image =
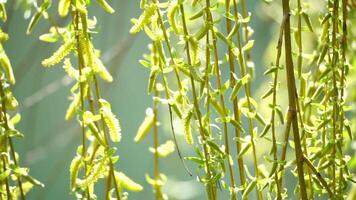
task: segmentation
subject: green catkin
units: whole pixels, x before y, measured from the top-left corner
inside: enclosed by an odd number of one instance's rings
[[[184,120],[184,133],[185,139],[188,145],[189,144],[193,144],[194,142],[193,136],[191,130],[191,119],[193,115],[193,112],[188,112],[188,113]]]
[[[55,65],[61,62],[64,58],[70,54],[73,49],[75,45],[74,41],[73,39],[69,39],[69,40],[64,42],[53,55],[48,58],[43,60],[41,64],[46,67],[50,67]]]
[[[99,99],[99,102],[101,106],[100,111],[103,116],[107,126],[109,130],[109,134],[112,141],[115,142],[120,142],[121,140],[121,128],[119,122],[119,121],[113,113],[112,113],[110,104],[106,101],[102,99]]]
[[[0,45],[0,63],[3,69],[4,70],[8,80],[11,84],[15,84],[15,78],[14,76],[12,67],[9,59],[4,50],[2,45]]]
[[[176,32],[174,33],[178,33],[179,31],[178,25],[177,25],[175,17],[178,11],[179,11],[179,7],[177,3],[175,2],[170,2],[169,6],[167,10],[167,18],[170,25],[173,29]]]
[[[115,172],[115,176],[117,180],[117,181],[122,187],[127,189],[131,191],[138,192],[143,190],[143,187],[135,182],[123,173],[121,172]]]
[[[130,29],[130,33],[137,33],[141,30],[142,30],[144,26],[148,24],[150,22],[150,18],[155,14],[157,7],[158,6],[154,3],[150,3],[145,9],[145,10],[139,18],[140,19],[135,20],[134,22],[134,26]]]
[[[71,191],[74,191],[77,186],[77,179],[80,168],[82,163],[82,159],[78,156],[76,156],[72,161],[70,167],[70,185]]]
[[[150,114],[146,116],[143,121],[139,127],[136,135],[134,139],[135,142],[139,142],[143,140],[147,134],[154,124],[154,120],[155,118],[154,114]]]

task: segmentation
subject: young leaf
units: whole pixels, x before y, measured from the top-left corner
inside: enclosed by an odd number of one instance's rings
[[[304,20],[306,23],[308,27],[311,32],[314,32],[313,29],[311,21],[309,15],[304,12],[302,12],[302,17],[303,15]]]
[[[247,199],[248,195],[253,189],[256,185],[257,184],[257,180],[254,179],[253,181],[249,183],[247,187],[244,191],[242,195],[242,199],[245,200],[243,199]]]
[[[271,127],[271,124],[267,124],[264,128],[260,136],[260,137],[264,137],[268,131]]]
[[[245,52],[250,50],[254,45],[254,40],[249,40],[242,48],[242,52]]]
[[[250,148],[251,147],[251,143],[247,143],[249,144],[244,145],[238,155],[238,158],[242,158],[242,157],[246,152],[247,154],[247,152]]]

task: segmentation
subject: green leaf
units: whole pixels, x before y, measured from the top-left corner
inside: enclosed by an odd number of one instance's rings
[[[36,26],[40,19],[42,15],[47,15],[46,12],[46,11],[49,7],[50,5],[50,1],[43,1],[43,2],[38,11],[31,19],[27,29],[27,34],[30,34],[35,26]]]
[[[284,124],[284,119],[283,114],[279,106],[277,106],[276,105],[275,110],[282,124]]]
[[[308,27],[311,32],[314,32],[313,29],[311,21],[309,15],[304,12],[302,12],[302,17],[303,15],[304,20],[306,23]]]
[[[251,143],[248,143],[244,145],[243,146],[241,149],[241,150],[238,155],[238,158],[242,158],[244,154],[246,154],[249,149],[250,149],[251,145]]]
[[[197,157],[185,157],[185,159],[199,164],[200,165],[204,165],[205,164],[203,160],[201,158]]]
[[[249,74],[246,74],[245,76],[240,79],[237,80],[234,86],[230,96],[230,100],[232,101],[236,98],[241,87],[246,84],[250,81],[251,77]]]
[[[225,155],[225,151],[224,153],[219,146],[215,143],[212,141],[208,140],[207,143],[209,146],[217,152],[224,156]]]
[[[274,91],[272,87],[271,87],[262,95],[262,99],[264,99],[271,95],[272,93],[273,95],[273,91]]]
[[[257,111],[256,116],[257,121],[261,123],[261,125],[265,126],[266,124],[266,123],[263,118],[263,116],[259,113]]]
[[[11,173],[11,170],[9,169],[6,170],[0,173],[0,180],[1,182],[5,180],[7,178],[8,178]]]
[[[263,75],[267,75],[271,73],[274,73],[279,69],[278,66],[273,66],[271,67],[263,73],[265,74]]]
[[[194,34],[194,38],[199,41],[200,40],[207,34],[210,29],[210,26],[205,24],[204,26],[200,28],[198,32]]]
[[[257,180],[254,179],[254,180],[250,182],[244,191],[242,195],[242,199],[247,199],[248,197],[248,195],[253,189],[256,185],[257,184]]]
[[[271,124],[267,124],[264,128],[262,132],[259,137],[264,137],[268,131],[271,127]]]
[[[249,40],[242,48],[242,52],[245,52],[250,50],[254,45],[254,40]]]
[[[201,9],[197,12],[193,14],[191,14],[193,15],[189,17],[189,20],[192,20],[200,18],[204,14],[206,10],[205,7]]]

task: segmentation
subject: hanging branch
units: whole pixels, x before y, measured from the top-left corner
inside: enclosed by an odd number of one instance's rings
[[[15,112],[17,108],[18,107],[18,103],[11,90],[10,85],[14,85],[16,81],[13,73],[13,69],[9,58],[4,50],[3,43],[9,39],[9,35],[4,32],[0,28],[0,63],[1,67],[0,74],[0,148],[0,156],[1,160],[0,167],[0,191],[1,189],[0,199],[17,199],[26,200],[26,194],[31,190],[33,186],[39,186],[44,187],[44,185],[29,175],[29,169],[27,168],[20,167],[19,158],[15,150],[13,138],[21,138],[25,136],[14,127],[21,119],[21,115]],[[5,3],[0,3],[0,17],[2,21],[6,22],[7,18],[5,7]],[[11,114],[15,113],[15,115]]]
[[[91,35],[92,31],[95,27],[95,22],[89,19],[87,13],[88,2],[77,1],[73,0],[59,0],[58,10],[59,14],[64,17],[71,11],[72,18],[69,25],[64,28],[56,25],[50,29],[50,33],[42,35],[39,39],[49,42],[54,42],[62,39],[63,43],[55,53],[50,57],[41,62],[46,67],[51,67],[63,61],[64,65],[63,67],[68,76],[76,81],[71,91],[73,94],[73,100],[68,109],[66,115],[67,121],[76,115],[81,126],[82,144],[78,147],[77,154],[72,161],[70,168],[71,190],[78,198],[96,198],[95,191],[95,185],[101,179],[105,179],[106,188],[104,194],[104,199],[108,200],[112,198],[112,192],[118,200],[127,198],[127,193],[123,193],[123,189],[125,189],[137,192],[142,190],[143,187],[133,181],[123,173],[115,170],[115,163],[119,160],[115,154],[116,148],[110,147],[109,137],[112,142],[116,143],[121,140],[121,130],[118,119],[112,112],[111,105],[101,97],[101,88],[98,81],[97,76],[108,82],[112,82],[113,78],[107,70],[100,59],[100,55],[98,50],[94,48],[91,39]],[[29,25],[28,32],[30,32],[36,24],[40,16],[47,12],[50,2],[44,1],[39,11],[33,17]],[[105,0],[97,2],[109,13],[115,12]],[[72,66],[70,53],[77,57],[78,63],[77,69]]]
[[[292,128],[295,147],[295,151],[297,167],[299,183],[301,195],[301,200],[308,200],[307,195],[304,176],[303,161],[303,155],[300,138],[298,125],[297,110],[297,101],[296,94],[297,96],[295,80],[293,63],[292,56],[291,37],[290,26],[290,15],[289,0],[282,0],[283,11],[283,15],[286,16],[286,20],[284,26],[285,53],[286,61],[286,71],[288,91],[289,108],[288,113],[290,115],[290,119],[292,124]]]

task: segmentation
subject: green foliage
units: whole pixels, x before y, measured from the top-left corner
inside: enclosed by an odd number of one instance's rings
[[[54,42],[61,41],[62,45],[48,58],[42,61],[43,67],[51,67],[63,62],[63,67],[68,76],[76,81],[74,85],[71,89],[73,99],[69,106],[65,118],[68,120],[76,116],[79,122],[82,133],[82,143],[78,148],[77,154],[72,161],[70,168],[70,185],[72,193],[79,199],[123,199],[127,198],[127,194],[123,192],[126,189],[136,192],[141,191],[143,188],[121,172],[116,171],[115,164],[118,160],[118,156],[115,156],[116,148],[109,147],[111,142],[116,143],[120,142],[121,138],[121,129],[117,117],[113,114],[110,103],[101,97],[101,89],[99,85],[98,78],[99,77],[108,82],[112,82],[113,78],[100,60],[100,55],[99,50],[95,49],[91,41],[93,31],[96,21],[88,18],[87,11],[90,2],[78,0],[77,1],[61,0],[58,5],[58,12],[60,16],[65,17],[70,13],[72,17],[70,23],[64,27],[55,26],[50,28],[50,32],[41,36],[40,39],[46,42]],[[46,13],[52,1],[44,1],[40,8],[31,21],[28,30],[30,31],[37,22],[37,15]],[[95,193],[96,186],[104,179],[106,188],[103,198],[97,197]],[[105,0],[101,0],[97,3],[110,13],[115,12]],[[77,67],[74,67],[71,62],[73,58],[77,59]],[[115,197],[112,197],[112,192]]]
[[[14,149],[13,140],[16,138],[24,138],[23,134],[18,131],[14,126],[20,121],[21,117],[16,111],[18,103],[11,91],[10,84],[15,84],[15,79],[10,61],[4,49],[3,44],[10,37],[0,29],[0,63],[1,67],[0,74],[0,99],[1,103],[0,110],[0,199],[20,199],[24,200],[26,198],[26,194],[31,190],[33,186],[45,187],[43,184],[29,175],[29,169],[21,167],[19,161],[20,161],[19,156]],[[6,21],[6,13],[4,0],[0,4],[0,18],[4,21]]]
[[[277,43],[273,41],[275,60],[264,74],[272,77],[272,82],[263,86],[262,100],[253,97],[252,85],[254,78],[254,63],[250,52],[258,45],[253,38],[253,29],[248,25],[252,15],[246,11],[246,0],[205,0],[191,1],[177,0],[161,1],[141,1],[142,14],[136,19],[132,19],[133,26],[129,32],[136,33],[143,30],[151,40],[149,52],[140,63],[150,70],[148,90],[157,104],[168,105],[174,142],[180,156],[172,120],[174,116],[181,122],[187,144],[192,144],[196,137],[197,157],[188,156],[186,160],[194,162],[198,167],[198,180],[206,187],[207,199],[218,199],[218,187],[222,185],[232,199],[266,199],[289,199],[291,193],[286,189],[283,179],[290,170],[299,183],[294,192],[300,192],[300,199],[313,199],[327,196],[331,199],[345,199],[349,180],[353,178],[347,166],[350,159],[344,152],[344,145],[350,141],[343,136],[351,134],[349,120],[345,119],[349,108],[345,103],[348,70],[347,37],[350,20],[347,15],[350,9],[347,1],[329,0],[327,4],[320,3],[327,8],[318,21],[318,14],[311,12],[313,3],[299,0],[294,1],[282,0],[282,7],[276,2],[268,1],[267,9],[284,8],[279,11],[284,17],[278,22],[281,24]],[[146,117],[139,130],[135,141],[139,141],[146,136],[153,119]],[[257,145],[270,143],[270,152],[257,152]],[[155,179],[147,179],[154,185],[161,180],[157,172]],[[244,161],[248,159],[252,161],[253,171],[248,168]],[[296,160],[286,155],[291,151],[295,153]],[[288,93],[289,108],[284,102]],[[286,76],[279,75],[282,70],[286,70]],[[158,145],[150,151],[158,152]],[[232,165],[232,160],[237,160],[237,166]],[[226,52],[223,58],[219,58],[221,52]],[[234,181],[237,174],[241,182]],[[260,164],[263,156],[266,162]],[[267,13],[276,13],[270,9]],[[282,54],[286,62],[281,61]],[[236,148],[236,153],[232,152],[232,148]],[[252,190],[257,190],[254,197]],[[314,36],[308,38],[307,33]],[[287,114],[282,111],[288,109]]]

